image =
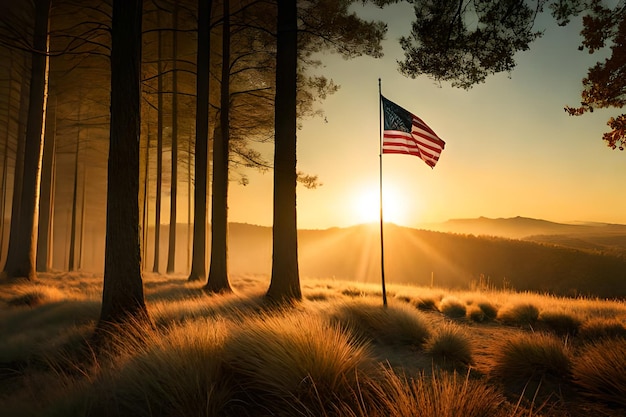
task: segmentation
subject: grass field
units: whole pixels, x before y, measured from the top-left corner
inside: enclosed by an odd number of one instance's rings
[[[302,280],[304,300],[296,305],[278,308],[263,302],[269,278],[260,276],[231,276],[234,295],[204,295],[199,284],[188,284],[182,276],[145,275],[146,299],[154,325],[114,336],[108,352],[93,352],[88,342],[99,314],[102,276],[75,274],[43,274],[38,283],[0,283],[0,409],[3,416],[508,416],[626,416],[626,303],[622,301],[560,298],[546,295],[500,291],[454,291],[446,289],[388,285],[389,308],[383,308],[378,286],[332,280]]]

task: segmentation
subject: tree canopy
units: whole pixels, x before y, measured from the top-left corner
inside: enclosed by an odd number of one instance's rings
[[[516,65],[515,53],[529,49],[532,42],[543,34],[535,28],[536,18],[548,8],[558,25],[566,25],[574,18],[582,15],[581,51],[586,50],[591,54],[601,51],[610,51],[609,57],[590,68],[587,75],[582,81],[581,106],[566,106],[565,110],[572,115],[580,115],[598,108],[622,108],[626,103],[626,5],[621,1],[611,3],[601,0],[409,0],[414,6],[415,19],[409,35],[401,38],[400,43],[404,52],[404,59],[398,63],[400,72],[411,78],[426,75],[438,82],[450,82],[452,86],[468,89],[476,84],[484,82],[489,75],[501,72],[511,72]],[[607,123],[611,130],[602,136],[610,148],[623,150],[626,139],[626,115],[622,114],[616,117],[611,117]],[[372,0],[374,4],[381,6],[397,2],[392,0]]]

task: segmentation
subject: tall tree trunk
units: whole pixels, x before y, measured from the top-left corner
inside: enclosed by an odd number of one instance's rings
[[[19,223],[16,239],[17,246],[15,256],[7,259],[4,272],[9,277],[24,277],[31,281],[37,279],[36,266],[37,232],[39,201],[39,192],[44,140],[46,111],[48,91],[48,80],[49,60],[47,55],[50,0],[35,0],[35,29],[33,39],[33,48],[28,117],[26,132],[23,179],[21,197]]]
[[[177,61],[178,47],[178,0],[174,0],[174,6],[172,18],[173,22],[172,55],[173,68],[172,77],[172,108],[171,163],[170,207],[169,237],[168,254],[168,258],[166,272],[170,274],[175,272],[176,243],[177,235],[176,229],[177,223],[177,180],[178,148],[178,95],[177,91],[178,87]]]
[[[194,178],[194,211],[192,265],[188,281],[194,281],[206,279],[206,260],[207,184],[208,171],[207,166],[209,115],[209,82],[210,74],[209,70],[210,50],[210,24],[212,0],[198,0],[198,33],[196,99],[196,128]]]
[[[18,121],[16,138],[17,142],[15,160],[10,221],[9,230],[9,238],[5,268],[10,259],[16,259],[19,248],[18,238],[21,210],[21,197],[23,185],[24,167],[24,160],[26,141],[26,127],[28,123],[29,107],[29,78],[25,74],[29,65],[29,58],[24,54],[23,69],[21,72],[20,89],[20,97],[18,115]],[[31,78],[33,67],[31,62]]]
[[[229,0],[223,0],[222,62],[220,111],[220,135],[214,137],[213,180],[212,194],[211,239],[211,251],[209,275],[207,283],[204,288],[206,292],[232,292],[228,278],[228,185],[229,137],[230,67],[230,29]]]
[[[191,209],[192,205],[191,190],[192,179],[191,172],[192,162],[193,164],[191,148],[192,144],[192,134],[190,130],[187,146],[188,144],[187,153],[188,158],[187,171],[187,231],[187,256],[186,271],[190,271],[191,256],[192,238],[191,226],[192,222],[191,213],[192,213]]]
[[[156,191],[155,216],[155,228],[154,257],[153,272],[158,273],[160,269],[160,244],[161,214],[162,180],[162,164],[163,142],[163,113],[164,109],[163,100],[163,84],[162,45],[162,31],[160,25],[160,11],[157,10],[158,41],[157,44],[158,51],[157,66],[158,77],[157,108],[157,168]]]
[[[277,50],[275,116],[274,190],[273,207],[273,249],[271,282],[266,296],[275,301],[283,301],[298,300],[302,298],[299,278],[297,240],[296,195],[296,87],[297,61],[297,11],[296,2],[292,0],[278,0],[277,29]]]
[[[70,240],[68,266],[68,271],[75,271],[76,269],[75,253],[76,249],[76,234],[77,212],[78,177],[79,165],[80,140],[81,124],[81,108],[82,94],[79,94],[78,106],[77,129],[74,165],[73,188],[72,200],[71,217]]]
[[[42,171],[39,218],[39,225],[37,245],[37,256],[36,267],[38,272],[46,272],[50,270],[51,266],[52,236],[53,232],[54,192],[54,177],[56,145],[56,117],[57,105],[55,96],[54,105],[47,108],[53,108],[53,113],[48,112],[48,116],[52,123],[47,125],[44,149]]]
[[[13,58],[13,52],[9,50],[10,56],[9,83],[9,88],[7,98],[7,122],[5,128],[5,140],[3,148],[3,157],[2,174],[0,202],[0,265],[3,265],[4,253],[5,231],[5,214],[7,194],[7,187],[8,183],[7,179],[8,175],[8,157],[10,136],[10,128],[12,97],[13,69],[16,61]]]
[[[84,266],[84,257],[83,259],[84,251],[84,240],[85,224],[86,198],[86,185],[87,167],[85,166],[83,167],[82,190],[81,215],[80,216],[80,231],[79,244],[78,267],[78,271],[83,270]]]
[[[139,185],[140,96],[142,9],[142,0],[113,0],[111,67],[111,93],[110,144],[109,148],[104,283],[101,313],[96,334],[106,338],[110,323],[126,322],[130,318],[141,321],[149,319],[144,297],[141,270],[139,232],[139,209],[138,205]]]
[[[151,136],[149,123],[146,128],[146,146],[144,167],[143,190],[143,203],[142,228],[142,270],[144,270],[147,256],[148,233],[149,227],[148,217],[149,211],[149,163],[150,161],[149,156],[150,140]]]

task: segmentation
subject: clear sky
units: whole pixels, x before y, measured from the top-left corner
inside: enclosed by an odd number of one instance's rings
[[[342,86],[340,90],[321,104],[327,118],[306,119],[298,135],[298,170],[318,175],[323,186],[312,191],[298,185],[298,227],[303,228],[342,227],[376,220],[378,213],[379,159],[379,117],[378,78],[382,79],[383,95],[423,119],[447,144],[439,162],[433,170],[416,157],[401,155],[383,155],[383,184],[385,199],[385,220],[408,226],[459,218],[524,216],[564,222],[583,221],[626,223],[626,153],[609,149],[601,138],[609,117],[619,115],[619,110],[598,111],[579,117],[568,116],[563,109],[564,105],[576,106],[580,101],[581,81],[590,66],[604,56],[578,51],[580,26],[558,27],[549,17],[538,22],[537,29],[545,29],[544,36],[531,45],[531,50],[516,55],[517,67],[512,73],[495,75],[468,91],[437,83],[424,76],[413,80],[398,73],[396,61],[403,57],[397,38],[409,32],[413,14],[411,6],[400,4],[386,9],[358,9],[365,17],[376,17],[388,23],[389,29],[382,59],[364,58],[349,60],[331,54],[320,56],[325,66],[318,70]],[[249,172],[250,184],[246,186],[230,183],[229,220],[270,226],[272,222],[272,172],[262,175]]]

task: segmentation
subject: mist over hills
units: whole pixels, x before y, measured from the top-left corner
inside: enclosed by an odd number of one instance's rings
[[[516,218],[509,221],[495,221],[509,226],[509,234],[514,230],[528,240],[470,234],[450,233],[403,227],[392,224],[385,224],[385,273],[388,282],[430,286],[432,280],[435,286],[458,288],[487,285],[493,288],[510,288],[571,296],[586,295],[605,297],[626,297],[626,257],[619,255],[619,251],[626,252],[626,227],[619,225],[589,224],[581,225],[566,225],[531,219]],[[300,272],[302,277],[333,277],[371,283],[380,282],[380,237],[378,223],[341,228],[332,228],[324,230],[300,230],[299,235]],[[231,272],[268,274],[271,269],[271,228],[251,225],[230,224],[230,248]],[[578,244],[594,247],[576,248],[553,243],[557,238],[573,240],[576,233],[580,236]],[[604,247],[614,244],[614,251],[602,251],[584,239],[606,240]],[[484,224],[486,219],[478,219],[477,224]],[[553,235],[531,235],[549,232]],[[531,226],[524,232],[523,225]]]
[[[482,217],[471,219],[451,219],[445,222],[420,225],[420,229],[425,229],[443,232],[480,235],[504,237],[516,239],[528,238],[532,236],[545,235],[594,235],[605,234],[609,235],[620,234],[626,235],[626,225],[594,222],[558,223],[545,220],[517,216],[512,218],[492,218]]]
[[[510,219],[476,219],[454,220],[429,227],[436,230],[416,229],[389,224],[385,224],[385,270],[387,282],[400,284],[431,285],[464,289],[486,285],[492,288],[510,288],[570,296],[583,295],[626,298],[626,226],[597,223],[567,224],[518,217]],[[381,275],[379,223],[348,227],[299,231],[299,264],[301,277],[332,278],[379,284]],[[238,223],[230,223],[229,228],[229,272],[235,274],[257,274],[267,276],[271,273],[272,241],[272,227]],[[104,237],[89,234],[90,240],[86,242],[84,270],[102,273],[103,267]],[[186,224],[177,224],[176,273],[188,273],[190,252]],[[160,251],[160,272],[166,270],[168,227],[162,224]],[[145,270],[152,271],[154,254],[154,231],[151,227],[144,260]],[[59,250],[54,252],[57,268],[62,269],[67,251]],[[58,248],[64,248],[61,236],[57,236],[61,244]]]
[[[441,223],[421,225],[420,228],[431,230],[451,233],[472,234],[478,236],[497,236],[543,243],[599,253],[626,257],[626,225],[595,222],[557,223],[544,220],[528,218],[518,216],[513,218],[498,218],[494,219],[483,217],[472,219],[454,219]]]

